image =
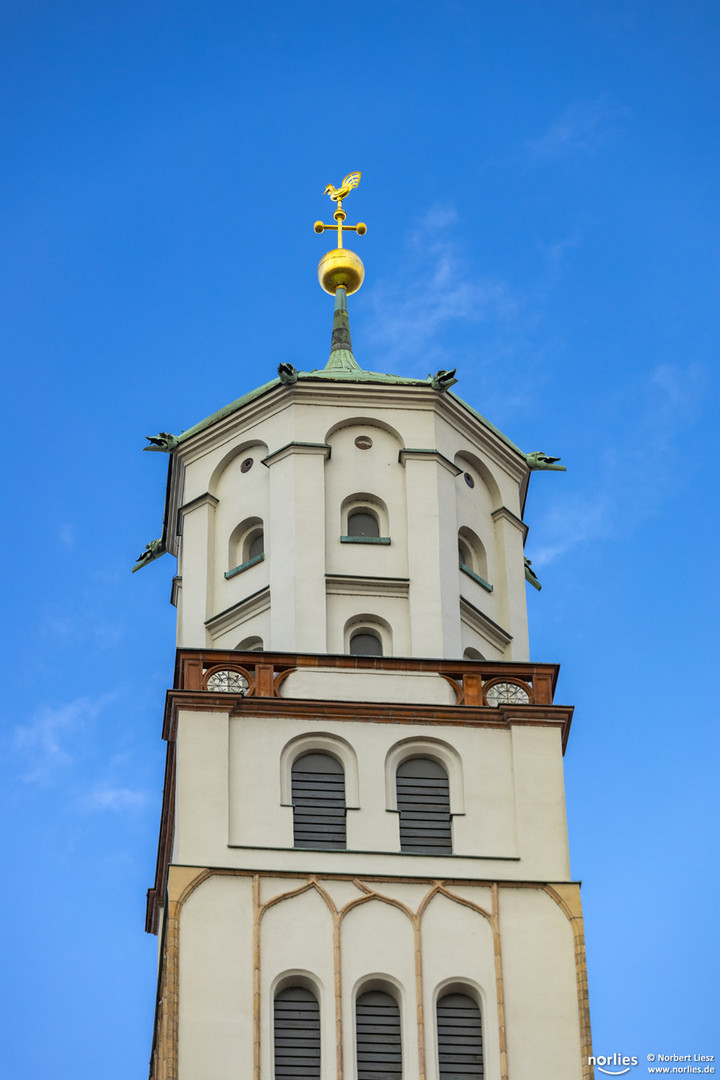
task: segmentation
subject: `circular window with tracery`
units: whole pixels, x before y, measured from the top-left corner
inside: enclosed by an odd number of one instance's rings
[[[227,669],[214,672],[208,679],[206,686],[207,690],[215,692],[221,692],[247,695],[249,688],[249,684],[247,679],[239,672]]]
[[[496,682],[486,692],[485,697],[488,705],[495,707],[501,704],[528,704],[530,699],[528,694],[525,689],[515,683],[505,682]]]

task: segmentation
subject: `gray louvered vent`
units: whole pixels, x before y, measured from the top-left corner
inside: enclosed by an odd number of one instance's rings
[[[357,1080],[399,1080],[402,1076],[402,1055],[399,1005],[389,994],[379,991],[370,991],[359,996],[356,1005],[357,1051]]]
[[[320,1080],[320,1022],[318,1001],[312,992],[302,987],[289,987],[276,994],[274,1012],[274,1051],[275,1061],[274,1076],[276,1080]]]
[[[439,999],[437,1006],[437,1016],[440,1080],[484,1080],[483,1058],[481,1014],[477,1004],[471,997],[463,994],[451,993]]]
[[[431,759],[418,757],[406,760],[397,769],[397,804],[399,812],[401,851],[422,852],[444,854],[452,854],[452,840],[448,777],[441,765]]]
[[[346,849],[346,820],[344,775],[342,766],[335,758],[323,753],[308,753],[297,759],[292,769],[292,793],[294,828],[294,847],[302,848]]]

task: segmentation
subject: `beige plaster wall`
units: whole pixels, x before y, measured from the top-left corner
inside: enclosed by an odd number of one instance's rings
[[[508,730],[358,721],[309,721],[299,718],[236,716],[223,713],[182,711],[178,721],[175,861],[187,864],[305,870],[310,866],[343,872],[460,875],[522,879],[567,880],[569,871],[560,738],[557,730],[514,727]],[[348,851],[337,853],[294,850],[289,771],[295,755],[315,748],[332,753],[344,763],[346,779]],[[448,771],[453,817],[453,856],[438,856],[400,853],[393,778],[400,759],[420,753],[436,757]]]
[[[487,886],[363,880],[349,881],[307,877],[259,878],[255,907],[251,876],[210,876],[181,905],[179,951],[179,1080],[219,1080],[231,1075],[270,1080],[273,1074],[273,1002],[276,991],[295,982],[312,988],[320,1002],[323,1080],[336,1080],[340,1064],[345,1080],[355,1080],[355,999],[368,988],[381,988],[395,996],[401,1012],[404,1076],[438,1080],[435,1006],[441,993],[456,989],[474,996],[482,1012],[486,1080],[502,1080],[503,1065],[501,1028],[506,1027],[508,1075],[515,1080],[577,1080],[581,1077],[576,976],[571,925],[560,907],[540,887],[496,889],[495,900]],[[255,1040],[259,1038],[259,1061],[252,1060]]]
[[[500,911],[509,1059],[513,1064],[513,1080],[552,1080],[557,1077],[579,1080],[582,1075],[577,983],[573,952],[574,945],[571,925],[559,906],[546,893],[535,890],[503,888]]]
[[[179,957],[178,1080],[227,1080],[228,1075],[251,1078],[253,1067],[253,916],[252,885],[249,879],[211,877],[185,901],[181,911]]]

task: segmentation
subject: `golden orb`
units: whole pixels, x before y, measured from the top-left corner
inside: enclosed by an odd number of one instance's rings
[[[323,232],[325,227],[322,221],[316,221],[313,227],[315,232],[319,234]]]
[[[360,288],[364,279],[364,267],[362,261],[354,252],[344,248],[337,248],[328,252],[323,256],[318,265],[318,279],[322,289],[333,296],[338,286],[345,286],[348,296]]]

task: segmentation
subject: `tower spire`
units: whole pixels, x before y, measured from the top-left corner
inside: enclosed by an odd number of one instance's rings
[[[337,247],[324,255],[318,266],[318,279],[323,290],[335,296],[335,301],[330,356],[325,370],[352,372],[362,370],[353,356],[346,297],[360,288],[364,278],[364,268],[361,260],[355,253],[343,246],[343,233],[348,230],[364,236],[368,228],[362,221],[355,225],[345,225],[347,215],[342,206],[342,202],[353,189],[359,185],[361,172],[353,172],[346,176],[338,189],[329,183],[324,192],[338,205],[333,214],[335,224],[326,224],[321,221],[314,222],[314,231],[319,234],[327,230],[337,230]]]
[[[345,287],[339,285],[335,291],[335,302],[330,357],[324,370],[358,371],[362,370],[353,355],[351,337],[347,307],[347,292]]]

